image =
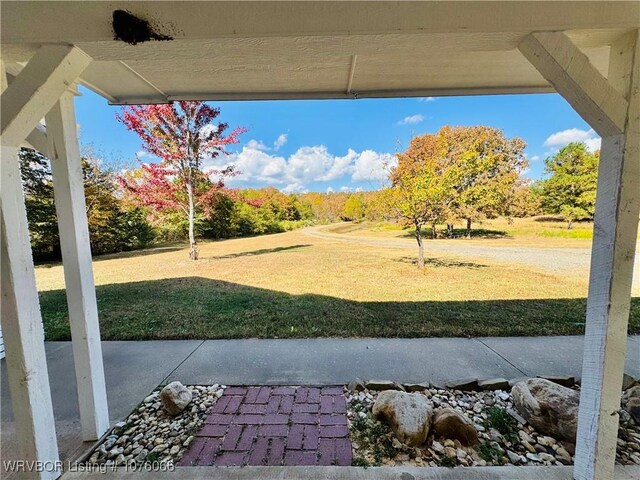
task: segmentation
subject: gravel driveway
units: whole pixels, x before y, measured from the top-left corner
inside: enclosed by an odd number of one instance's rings
[[[591,249],[587,248],[546,248],[522,246],[506,247],[474,245],[461,242],[446,243],[439,241],[434,242],[426,241],[425,246],[426,254],[435,253],[449,254],[461,256],[471,256],[475,258],[485,258],[496,262],[513,264],[518,263],[529,266],[554,274],[562,274],[587,279],[589,274]],[[408,240],[387,240],[363,237],[351,237],[334,233],[320,231],[320,227],[308,227],[303,231],[311,236],[358,244],[396,248],[416,249],[415,242]],[[633,290],[640,289],[640,253],[635,256]]]

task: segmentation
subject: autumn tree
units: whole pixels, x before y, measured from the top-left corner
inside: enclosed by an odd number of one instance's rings
[[[567,227],[571,230],[574,220],[593,219],[595,208],[598,162],[599,164],[599,152],[591,153],[584,143],[570,143],[553,156],[545,160],[545,172],[551,176],[539,183],[542,205],[545,213],[561,214],[567,223]]]
[[[427,134],[413,138],[408,149],[403,153],[397,154],[398,164],[391,171],[391,187],[383,193],[392,207],[405,222],[413,226],[418,248],[418,268],[425,268],[422,232],[424,225],[430,225],[435,236],[435,225],[451,216],[451,206],[456,196],[456,186],[460,180],[460,169],[447,155],[449,147],[447,138],[442,131],[435,134]]]
[[[341,217],[347,220],[354,221],[362,220],[365,215],[365,204],[363,200],[363,195],[359,193],[354,193],[349,196],[344,205],[342,212]]]
[[[129,130],[136,132],[141,139],[144,150],[160,159],[161,163],[143,165],[142,178],[132,183],[124,176],[121,181],[123,187],[135,196],[141,204],[156,210],[179,210],[187,217],[190,248],[190,258],[195,260],[199,257],[195,235],[195,225],[196,211],[203,210],[210,213],[211,202],[225,189],[225,179],[237,173],[233,167],[205,172],[202,168],[203,159],[217,157],[224,152],[227,145],[238,143],[238,136],[246,130],[238,128],[225,135],[229,125],[215,122],[221,111],[199,101],[182,101],[159,105],[126,106],[117,117]]]
[[[505,212],[508,217],[513,217],[520,218],[534,216],[542,213],[542,207],[539,193],[537,188],[531,182],[520,179],[511,194],[507,202],[507,211]]]
[[[519,185],[521,173],[528,164],[524,154],[525,142],[519,138],[506,138],[501,130],[487,126],[455,127],[445,126],[439,132],[446,140],[447,150],[445,154],[451,162],[457,165],[460,173],[459,181],[456,187],[457,194],[451,208],[455,216],[466,220],[466,237],[470,239],[472,222],[488,218],[493,218],[508,213],[509,200],[513,197],[514,189]]]

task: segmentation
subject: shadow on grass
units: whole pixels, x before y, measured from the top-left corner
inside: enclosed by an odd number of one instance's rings
[[[189,248],[185,243],[184,245],[173,245],[167,246],[149,247],[142,249],[133,250],[106,254],[95,255],[91,258],[93,262],[123,258],[131,258],[173,252]],[[42,260],[34,262],[38,268],[49,268],[63,264],[61,259],[53,259],[51,260]]]
[[[489,239],[512,238],[506,231],[485,229],[477,228],[479,229],[472,229],[471,234],[471,239]],[[466,229],[453,229],[452,237],[448,237],[445,230],[438,230],[438,234],[437,239],[441,240],[452,239],[450,240],[460,239],[464,239],[466,235]],[[428,239],[428,240],[433,239],[432,233],[430,229],[426,229],[422,231],[423,238]],[[409,230],[401,235],[401,237],[415,239],[415,233]]]
[[[97,286],[97,295],[102,338],[106,340],[252,338],[373,337],[509,336],[583,334],[586,298],[566,299],[382,302],[360,302],[316,294],[293,295],[276,291],[198,277],[180,278]],[[41,292],[40,298],[47,340],[70,340],[65,290]],[[633,298],[629,326],[629,333],[640,333],[640,298]]]
[[[217,256],[202,257],[202,260],[213,259],[229,259],[247,256],[253,256],[279,252],[309,247],[312,245],[310,244],[302,244],[298,245],[295,245],[283,247],[278,247],[266,249],[259,249],[257,250]]]
[[[464,262],[440,258],[425,258],[425,267],[427,268],[431,267],[440,268],[452,268],[450,267],[460,268],[479,269],[488,267],[488,265],[472,262]],[[405,256],[394,261],[416,265],[417,265],[417,259],[414,255],[413,257]]]

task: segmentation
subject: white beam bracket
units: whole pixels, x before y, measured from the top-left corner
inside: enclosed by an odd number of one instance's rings
[[[628,102],[590,62],[588,57],[562,32],[534,32],[525,37],[518,47],[521,52],[538,71],[594,129],[602,137],[622,134],[624,131]]]

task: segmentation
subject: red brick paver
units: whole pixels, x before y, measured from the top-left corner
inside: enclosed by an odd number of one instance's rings
[[[205,465],[228,466],[236,465],[277,466],[351,465],[352,457],[346,414],[346,403],[343,387],[229,387],[213,407],[202,428],[181,460],[178,465]]]

